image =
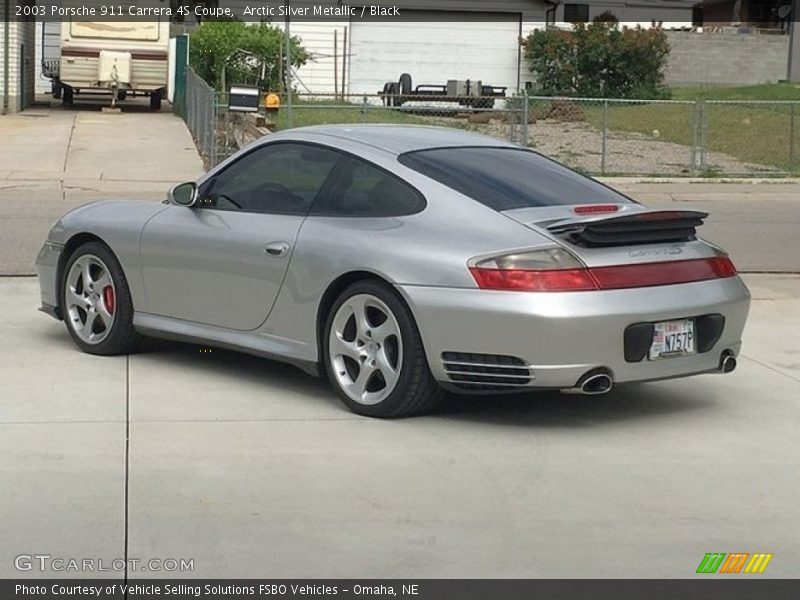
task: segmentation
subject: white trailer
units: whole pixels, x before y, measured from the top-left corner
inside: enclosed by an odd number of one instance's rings
[[[160,110],[161,102],[166,93],[168,78],[169,22],[167,18],[159,20],[130,22],[107,21],[103,22],[63,21],[61,25],[61,48],[58,70],[54,77],[54,95],[61,96],[65,105],[73,103],[75,93],[91,90],[98,90],[112,93],[115,100],[124,100],[129,92],[149,95],[151,109]]]

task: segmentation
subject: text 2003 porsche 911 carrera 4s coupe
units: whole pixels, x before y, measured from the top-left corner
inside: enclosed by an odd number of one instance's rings
[[[43,310],[64,321],[75,343],[86,352],[105,355],[131,352],[143,334],[232,348],[292,363],[312,373],[326,374],[346,405],[358,413],[386,418],[429,410],[446,388],[483,394],[549,388],[601,394],[616,384],[734,370],[749,305],[749,293],[725,252],[695,235],[707,214],[689,210],[653,210],[531,151],[488,137],[439,127],[365,126],[314,126],[271,135],[242,150],[195,182],[175,186],[163,204],[132,201],[97,202],[71,211],[54,225],[37,258]]]

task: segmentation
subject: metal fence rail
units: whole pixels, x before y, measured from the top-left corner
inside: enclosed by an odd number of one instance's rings
[[[271,129],[278,130],[315,124],[382,123],[432,125],[478,132],[529,147],[581,171],[593,175],[674,176],[773,176],[800,175],[800,102],[762,101],[709,101],[634,100],[529,96],[523,95],[495,100],[493,106],[476,105],[474,97],[434,97],[398,103],[393,95],[292,95],[292,111],[286,110],[287,98],[282,98],[282,108],[275,114],[266,114]],[[230,136],[231,119],[226,119],[226,96],[215,91],[190,69],[187,73],[185,120],[209,168],[236,150]]]

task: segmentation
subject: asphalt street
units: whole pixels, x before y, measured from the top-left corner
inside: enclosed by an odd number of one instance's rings
[[[720,245],[729,251],[739,270],[753,272],[800,272],[800,181],[766,180],[750,182],[744,180],[728,183],[709,182],[701,180],[689,182],[673,181],[651,183],[643,180],[609,179],[610,184],[649,206],[668,208],[686,208],[708,212],[709,216],[699,232],[702,237]]]
[[[69,209],[99,199],[129,198],[161,202],[171,184],[198,178],[204,168],[184,123],[170,112],[152,113],[146,108],[146,99],[138,99],[122,114],[101,114],[98,104],[84,99],[78,110],[40,108],[0,119],[0,274],[34,274],[33,260],[51,224]],[[686,207],[711,213],[700,234],[728,249],[740,270],[755,272],[800,272],[800,180],[756,182],[717,183],[700,180],[689,182],[653,182],[626,178],[610,178],[607,182],[638,200],[655,207]]]
[[[195,178],[203,168],[184,125],[174,115],[132,110],[121,114],[43,109],[0,119],[0,369],[0,491],[0,577],[58,577],[62,572],[17,571],[13,559],[22,553],[65,558],[193,559],[194,569],[182,577],[691,577],[706,552],[769,552],[775,555],[763,577],[795,577],[800,551],[796,505],[800,489],[800,340],[800,241],[800,183],[645,182],[613,179],[610,183],[652,206],[690,206],[712,212],[703,235],[728,247],[741,270],[786,272],[745,275],[754,299],[739,367],[734,373],[619,387],[602,398],[548,393],[490,397],[451,396],[435,415],[395,421],[372,420],[348,413],[325,383],[278,363],[219,350],[204,353],[197,346],[154,342],[143,352],[126,357],[98,358],[77,351],[62,324],[38,312],[39,296],[32,262],[50,224],[68,208],[102,197],[133,197],[156,202],[170,184]],[[129,577],[175,576],[175,572],[129,572]],[[97,572],[68,573],[91,578]]]

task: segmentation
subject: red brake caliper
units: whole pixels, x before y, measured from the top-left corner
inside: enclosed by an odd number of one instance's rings
[[[110,286],[108,286],[103,289],[103,295],[104,301],[106,308],[110,314],[114,314],[115,306],[115,296],[114,289]]]

